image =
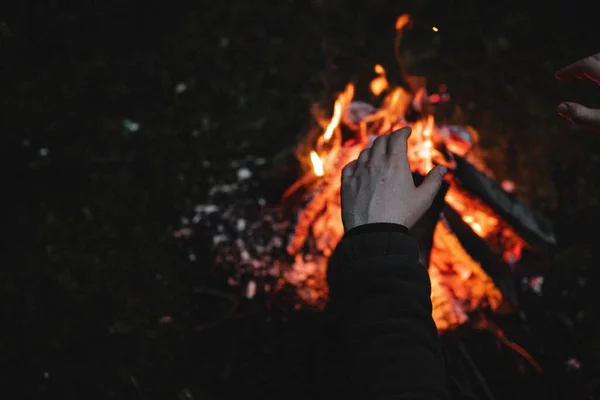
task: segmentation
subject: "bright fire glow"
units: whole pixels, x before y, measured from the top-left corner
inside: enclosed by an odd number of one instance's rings
[[[377,77],[371,81],[370,86],[370,90],[375,96],[379,96],[383,92],[389,88],[389,84],[387,80],[385,69],[380,64],[376,64],[374,69]]]
[[[395,26],[396,30],[401,30],[405,28],[408,24],[410,21],[410,16],[407,14],[402,14],[397,18]]]
[[[327,141],[331,138],[335,130],[339,125],[341,118],[342,114],[345,109],[351,102],[354,96],[354,85],[351,83],[347,85],[345,90],[338,97],[335,103],[334,108],[334,112],[330,122],[329,123],[323,134],[323,138]]]
[[[322,162],[318,155],[315,151],[311,151],[310,155],[311,163],[312,161],[313,170],[316,176],[322,176],[324,175],[324,171]]]
[[[287,251],[295,260],[292,272],[286,279],[295,280],[303,279],[306,284],[300,295],[309,303],[317,303],[327,296],[325,274],[328,258],[344,233],[341,220],[339,191],[341,170],[349,162],[357,158],[360,152],[376,137],[403,126],[410,126],[413,130],[408,142],[408,159],[413,172],[425,175],[437,164],[447,165],[451,172],[454,166],[451,158],[444,155],[445,150],[464,157],[479,169],[485,170],[485,163],[472,151],[478,140],[478,133],[470,127],[462,127],[457,131],[451,127],[436,124],[431,108],[447,93],[429,95],[423,87],[415,93],[410,93],[400,87],[390,88],[384,67],[378,64],[374,68],[376,75],[369,86],[374,96],[384,95],[378,107],[354,100],[354,85],[350,82],[335,101],[331,119],[318,121],[323,131],[304,157],[311,159],[312,169],[285,193],[304,187],[309,192],[306,205],[300,210],[293,234],[287,246]],[[429,257],[429,271],[432,283],[433,317],[440,331],[451,329],[467,321],[469,313],[482,308],[498,309],[503,301],[501,293],[479,263],[472,259],[446,224],[439,221],[433,233],[433,244]],[[460,188],[460,184],[450,172],[445,179],[450,185],[445,198],[446,204],[457,212],[476,234],[486,241],[510,263],[517,262],[526,243],[487,206]],[[396,30],[402,30],[410,23],[410,16],[404,14],[396,20]],[[413,123],[406,120],[406,114],[410,107],[420,112],[422,117]],[[354,136],[342,138],[341,125],[345,125]],[[314,245],[306,246],[309,238]]]

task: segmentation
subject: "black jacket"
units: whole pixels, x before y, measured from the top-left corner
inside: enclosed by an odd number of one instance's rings
[[[355,228],[346,233],[331,258],[328,274],[330,289],[330,302],[328,308],[333,321],[342,359],[338,367],[339,371],[338,387],[348,389],[347,393],[340,392],[340,398],[383,399],[447,399],[444,365],[440,350],[437,330],[432,318],[431,287],[427,269],[419,263],[418,244],[405,227],[394,224],[370,224]]]

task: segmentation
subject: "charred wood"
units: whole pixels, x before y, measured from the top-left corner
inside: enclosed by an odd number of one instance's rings
[[[536,211],[531,209],[513,195],[503,190],[500,184],[486,175],[460,156],[453,155],[457,165],[454,174],[460,183],[462,189],[476,196],[490,207],[508,224],[534,249],[547,251],[556,245],[556,239],[552,222],[546,217]]]
[[[446,205],[443,211],[444,220],[461,243],[463,247],[474,260],[480,263],[482,267],[493,280],[504,296],[505,300],[511,305],[516,307],[518,303],[517,298],[516,289],[512,280],[510,267],[503,261],[501,257],[492,251],[485,240],[483,239],[475,232],[471,228],[452,207]]]

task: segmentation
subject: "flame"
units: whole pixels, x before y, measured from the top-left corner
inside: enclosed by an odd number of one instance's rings
[[[410,15],[408,14],[401,14],[397,19],[395,25],[395,29],[398,31],[402,30],[410,21]]]
[[[310,156],[311,161],[312,163],[314,174],[319,177],[324,175],[323,163],[318,155],[315,151],[311,151]]]
[[[370,90],[375,96],[379,96],[383,92],[389,88],[389,84],[386,76],[386,72],[384,68],[380,64],[376,64],[374,68],[377,77],[372,80],[370,84]]]
[[[467,313],[473,311],[482,306],[486,305],[493,309],[499,308],[502,303],[502,294],[495,286],[491,278],[485,273],[480,264],[472,259],[463,248],[458,239],[442,222],[438,222],[434,232],[434,242],[430,256],[429,271],[431,277],[432,289],[433,318],[439,331],[443,331],[454,328],[468,320]]]
[[[408,155],[411,171],[425,176],[437,163],[454,168],[453,161],[443,154],[449,152],[462,156],[478,168],[486,172],[485,162],[472,151],[478,140],[479,134],[472,127],[461,127],[458,132],[450,127],[437,125],[431,109],[445,94],[445,85],[439,94],[429,95],[423,86],[413,94],[400,87],[390,88],[385,68],[379,64],[373,67],[377,76],[370,82],[370,90],[376,96],[388,91],[378,108],[354,101],[355,87],[350,82],[335,100],[331,119],[317,119],[322,130],[306,155],[310,160],[313,169],[288,189],[287,193],[301,186],[308,187],[307,203],[299,211],[295,229],[286,250],[295,260],[290,277],[302,276],[305,284],[300,294],[308,303],[316,303],[326,295],[325,273],[328,257],[344,234],[341,218],[339,191],[341,170],[349,162],[357,158],[361,151],[376,137],[404,126],[409,126],[413,129],[408,141]],[[503,301],[501,293],[479,264],[469,256],[454,233],[443,223],[439,222],[433,233],[433,244],[429,259],[429,269],[432,285],[433,316],[439,331],[452,329],[468,320],[469,313],[487,307],[497,311]],[[486,205],[463,190],[451,173],[445,179],[451,184],[445,198],[446,204],[457,212],[465,223],[508,262],[513,263],[520,259],[525,242]],[[396,30],[402,30],[410,21],[410,15],[404,14],[396,20]],[[340,124],[345,124],[355,136],[342,141]],[[406,117],[410,108],[420,113],[421,117],[412,123]],[[346,111],[351,114],[347,119]]]
[[[441,155],[434,147],[433,139],[434,119],[432,115],[428,115],[423,123],[423,121],[418,121],[414,124],[412,132],[408,142],[409,148],[408,157],[414,170],[416,170],[425,176],[433,167],[433,163],[434,157],[441,159]]]
[[[354,96],[354,85],[350,82],[346,87],[344,91],[339,95],[335,102],[333,115],[323,134],[323,138],[327,141],[332,137],[334,132],[337,128],[341,120],[342,114],[345,108],[349,105],[352,100]]]

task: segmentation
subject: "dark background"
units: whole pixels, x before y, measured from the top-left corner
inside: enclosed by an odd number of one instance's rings
[[[600,344],[595,304],[598,289],[597,254],[600,148],[598,135],[572,127],[554,113],[560,100],[581,100],[593,105],[600,95],[594,84],[558,84],[553,77],[555,69],[600,50],[597,20],[584,3],[429,1],[260,0],[201,2],[195,4],[124,2],[16,2],[0,12],[0,133],[6,173],[3,194],[6,199],[5,256],[0,265],[0,357],[8,372],[0,375],[2,398],[126,398],[130,399],[313,398],[333,396],[323,388],[333,363],[328,360],[320,313],[272,311],[253,301],[242,302],[234,319],[218,321],[227,299],[240,297],[206,261],[191,263],[172,237],[173,228],[203,195],[201,162],[248,153],[269,157],[294,144],[310,125],[309,106],[316,101],[330,107],[334,94],[349,80],[370,77],[374,63],[383,63],[393,76],[394,20],[403,12],[413,13],[416,23],[403,42],[403,54],[411,73],[425,75],[431,87],[445,82],[459,110],[451,122],[468,123],[479,129],[489,162],[499,176],[516,180],[522,197],[554,218],[561,245],[548,263],[543,296],[523,293],[522,305],[528,323],[509,321],[513,336],[533,353],[546,371],[540,376],[519,364],[482,333],[465,338],[497,398],[588,398],[598,387]],[[194,293],[197,286],[219,290],[225,297]],[[573,356],[581,362],[580,370],[569,371],[564,362]],[[124,130],[124,119],[138,122],[139,131]],[[178,83],[185,82],[187,91],[176,93]],[[167,315],[173,322],[159,323]]]

